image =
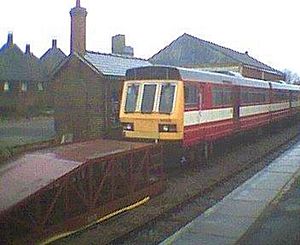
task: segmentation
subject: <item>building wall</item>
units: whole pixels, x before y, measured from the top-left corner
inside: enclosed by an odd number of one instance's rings
[[[284,80],[284,77],[280,75],[263,71],[253,68],[248,67],[246,66],[242,66],[241,70],[241,74],[245,77],[259,79],[273,81]]]
[[[107,127],[107,109],[108,105],[106,100],[107,86],[104,77],[96,73],[92,69],[77,58],[74,55],[60,70],[56,75],[51,87],[54,100],[54,115],[57,134],[60,138],[64,135],[68,135],[72,137],[74,141],[78,141],[100,137],[105,134]]]
[[[4,85],[6,81],[0,81],[0,112],[6,115],[21,116],[33,114],[46,107],[49,106],[48,98],[48,91],[45,83],[40,82],[43,84],[43,90],[41,91],[38,90],[38,82],[26,81],[27,85],[27,90],[22,92],[22,83],[25,81],[8,81],[10,86],[9,91],[4,91]]]
[[[265,72],[264,76],[264,80],[272,81],[276,81],[280,80],[283,81],[285,80],[284,76],[278,76],[280,75]]]

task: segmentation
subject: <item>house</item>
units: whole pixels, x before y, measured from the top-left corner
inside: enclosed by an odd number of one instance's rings
[[[113,39],[113,47],[118,49],[118,53],[108,54],[90,51],[86,51],[86,19],[87,13],[86,9],[80,6],[80,1],[77,0],[76,5],[70,12],[71,18],[71,27],[70,54],[61,64],[53,74],[51,87],[54,100],[54,114],[56,131],[58,136],[63,140],[67,138],[77,141],[100,137],[115,132],[119,132],[119,124],[118,117],[120,96],[125,75],[127,69],[140,66],[147,66],[151,64],[146,60],[133,57],[133,49],[125,45],[125,39],[122,34]]]
[[[0,50],[0,110],[1,114],[16,114],[23,115],[35,111],[39,107],[44,106],[47,102],[44,100],[45,96],[45,83],[47,80],[45,72],[39,59],[30,52],[30,45],[26,45],[26,49],[25,53],[15,44],[13,42],[13,34],[9,32],[7,42]]]
[[[40,59],[45,70],[47,77],[51,77],[56,68],[62,63],[67,56],[66,55],[61,49],[57,47],[57,41],[58,40],[54,39],[52,41],[52,47],[47,50],[41,57]]]
[[[227,71],[238,72],[243,76],[246,77],[258,79],[275,81],[280,80],[284,80],[284,74],[281,72],[259,61],[249,55],[248,52],[242,53],[233,50],[208,41],[203,40],[185,33],[172,42],[149,59],[150,62],[155,64],[177,66],[201,69],[202,70],[225,72]]]

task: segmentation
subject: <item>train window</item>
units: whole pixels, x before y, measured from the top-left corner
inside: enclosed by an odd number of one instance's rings
[[[241,96],[241,103],[244,104],[249,103],[250,102],[249,97],[250,99],[249,92],[247,91],[242,91]]]
[[[275,100],[279,102],[288,101],[289,99],[289,93],[287,92],[286,92],[279,91],[275,92]]]
[[[159,112],[162,113],[171,113],[173,106],[174,97],[175,89],[175,85],[167,84],[163,84],[161,90],[160,100],[159,107]]]
[[[144,86],[144,90],[142,100],[141,112],[146,113],[152,112],[153,110],[153,109],[155,98],[156,89],[157,85],[155,84],[145,84]]]
[[[267,92],[263,91],[257,91],[259,90],[252,91],[248,91],[250,90],[243,89],[241,93],[241,103],[244,104],[261,103],[265,103],[267,101],[268,97]]]
[[[214,106],[218,106],[223,104],[223,93],[222,88],[213,88],[212,94],[213,100],[213,104]]]
[[[199,91],[198,87],[185,84],[184,91],[184,95],[185,107],[189,107],[198,106],[199,102]]]
[[[126,103],[125,106],[125,112],[134,112],[136,109],[136,105],[139,89],[139,85],[133,84],[132,84],[127,87]]]
[[[224,105],[228,105],[232,104],[232,92],[231,88],[223,88],[215,87],[214,89],[213,87],[212,93],[213,105],[216,106]]]
[[[224,88],[223,91],[223,104],[226,105],[230,105],[232,102],[232,93],[231,88]]]
[[[291,100],[294,101],[298,101],[299,100],[299,96],[297,92],[292,92],[291,98],[292,96]]]

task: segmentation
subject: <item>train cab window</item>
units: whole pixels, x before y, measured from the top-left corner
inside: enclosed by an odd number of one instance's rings
[[[159,107],[159,112],[162,113],[171,113],[173,108],[173,104],[175,91],[175,85],[169,84],[163,84],[161,88],[160,100]]]
[[[139,85],[133,84],[132,84],[127,87],[126,103],[125,106],[125,112],[134,112],[136,110],[136,106],[137,100],[139,89]]]
[[[142,99],[141,112],[144,113],[148,113],[153,111],[153,109],[155,98],[156,89],[157,85],[155,84],[146,84],[145,83],[144,88]]]
[[[184,90],[184,95],[185,107],[197,107],[199,104],[199,91],[198,87],[189,85],[185,85]]]

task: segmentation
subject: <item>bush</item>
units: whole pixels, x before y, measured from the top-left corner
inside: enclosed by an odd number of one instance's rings
[[[0,165],[2,161],[1,160],[6,160],[10,158],[11,156],[12,158],[13,153],[12,149],[8,147],[4,146],[2,146],[0,145]]]

